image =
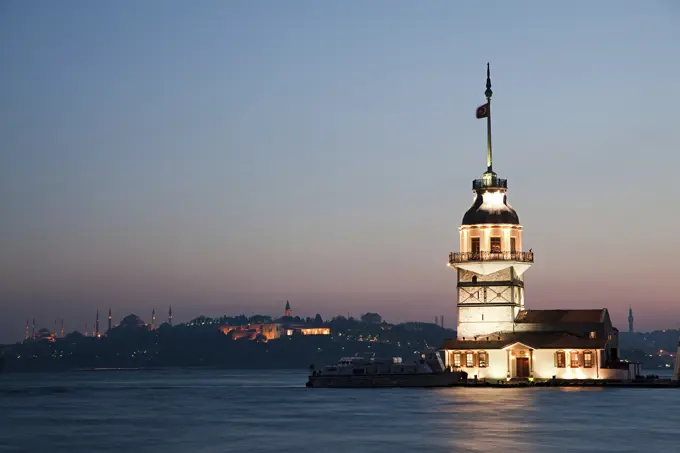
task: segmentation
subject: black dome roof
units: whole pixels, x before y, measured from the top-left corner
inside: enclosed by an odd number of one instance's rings
[[[485,190],[479,190],[472,207],[464,214],[462,225],[487,224],[520,224],[519,218],[515,210],[507,204],[507,195],[503,192],[502,204],[495,205],[485,204],[483,194],[488,192]]]

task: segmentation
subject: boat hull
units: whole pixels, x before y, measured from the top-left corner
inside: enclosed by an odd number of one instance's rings
[[[306,386],[316,388],[383,388],[406,387],[447,387],[460,384],[464,381],[464,377],[463,373],[455,372],[443,372],[441,373],[425,373],[403,374],[350,375],[324,376],[322,375],[310,376]]]

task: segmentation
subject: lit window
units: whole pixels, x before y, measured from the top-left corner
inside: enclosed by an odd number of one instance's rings
[[[572,351],[570,354],[570,367],[573,368],[578,368],[580,367],[579,360],[579,353],[576,351]]]
[[[475,366],[474,359],[474,353],[472,352],[467,352],[466,355],[466,367],[468,367],[470,368]]]
[[[565,368],[566,364],[566,360],[565,353],[564,351],[559,351],[557,352],[556,353],[556,366],[559,368]]]
[[[592,339],[596,339],[597,337],[597,336],[595,331],[591,331],[589,335],[589,338]]]
[[[499,237],[494,237],[490,238],[490,251],[493,253],[500,253],[501,251],[501,238]]]
[[[611,341],[612,340],[612,336],[610,333],[608,336],[608,340]]]
[[[479,253],[480,251],[480,238],[476,237],[478,238],[471,238],[471,253]]]
[[[487,352],[482,351],[478,352],[478,360],[479,364],[478,365],[480,368],[489,366],[488,365],[488,356]]]
[[[591,351],[584,351],[583,355],[584,359],[584,367],[587,368],[591,368],[593,365],[593,355]]]
[[[455,352],[453,355],[453,366],[456,367],[461,367],[461,353],[459,352]]]

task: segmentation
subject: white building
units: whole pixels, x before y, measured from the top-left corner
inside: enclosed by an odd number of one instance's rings
[[[607,309],[567,310],[530,310],[525,307],[525,290],[524,275],[534,262],[533,250],[523,251],[523,229],[516,212],[507,202],[507,180],[499,178],[492,168],[490,103],[492,92],[489,72],[487,67],[486,103],[477,110],[477,118],[486,118],[488,131],[487,170],[481,178],[473,180],[474,203],[465,214],[459,230],[460,251],[449,254],[449,265],[457,274],[457,307],[458,315],[457,338],[445,342],[442,348],[446,366],[456,370],[466,371],[469,378],[494,380],[513,379],[633,379],[639,370],[638,365],[620,361],[618,354],[618,330],[612,326]]]

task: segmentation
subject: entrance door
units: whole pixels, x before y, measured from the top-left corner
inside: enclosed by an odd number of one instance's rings
[[[516,361],[516,376],[522,378],[528,378],[530,374],[529,371],[529,359],[525,357],[526,358],[517,358]]]

